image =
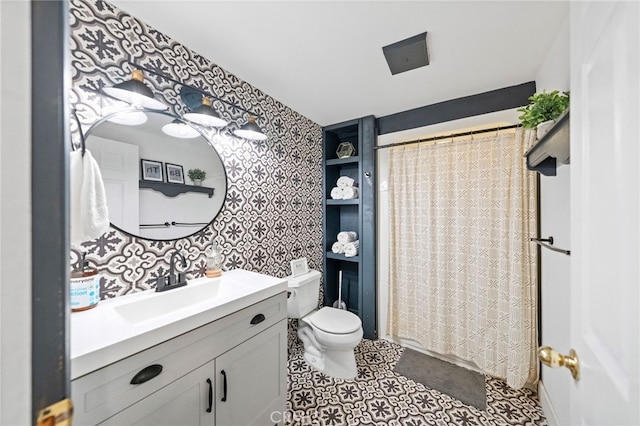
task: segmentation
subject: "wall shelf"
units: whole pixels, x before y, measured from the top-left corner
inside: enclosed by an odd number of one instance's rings
[[[174,197],[182,193],[192,192],[208,194],[209,199],[213,197],[215,189],[210,187],[170,183],[149,181],[139,180],[139,188],[151,189],[160,192],[169,197]]]
[[[524,154],[527,160],[527,169],[537,171],[546,176],[556,176],[557,162],[564,164],[570,164],[570,151],[569,110],[561,115],[551,129],[533,146]]]

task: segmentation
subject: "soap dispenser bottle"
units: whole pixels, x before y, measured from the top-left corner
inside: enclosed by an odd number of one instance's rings
[[[210,278],[220,277],[222,274],[222,253],[217,243],[214,239],[211,248],[207,252],[206,256],[206,260],[205,275]]]
[[[83,252],[79,264],[80,266],[71,272],[70,293],[71,308],[72,312],[82,311],[93,308],[97,305],[100,299],[99,283],[98,270],[89,266],[88,260],[86,260],[86,252]]]

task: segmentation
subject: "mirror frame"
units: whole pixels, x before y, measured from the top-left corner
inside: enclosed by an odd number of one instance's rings
[[[131,237],[148,241],[154,241],[171,242],[193,237],[195,235],[203,231],[212,224],[224,208],[225,203],[228,190],[228,176],[225,164],[220,154],[213,144],[212,140],[201,130],[200,126],[168,112],[144,108],[127,108],[108,114],[91,124],[87,130],[83,132],[81,126],[80,129],[82,142],[85,146],[88,139],[98,126],[109,120],[115,116],[125,113],[138,112],[157,114],[166,116],[171,119],[177,119],[195,129],[206,142],[213,151],[220,161],[223,171],[225,183],[222,203],[219,209],[209,222],[194,232],[181,237],[168,239],[150,238],[134,234],[119,227],[110,221],[110,226],[115,229]]]

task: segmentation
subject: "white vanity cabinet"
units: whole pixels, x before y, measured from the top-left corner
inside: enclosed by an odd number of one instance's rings
[[[286,365],[287,353],[286,292],[271,297],[123,359],[72,380],[72,398],[74,405],[74,425],[119,425],[274,425],[283,420],[286,407]],[[149,379],[139,384],[131,384],[132,378],[142,371],[149,372]]]

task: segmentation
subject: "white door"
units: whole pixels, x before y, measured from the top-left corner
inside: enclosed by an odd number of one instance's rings
[[[139,230],[139,147],[135,145],[116,141],[95,136],[92,136],[88,148],[96,160],[100,168],[105,188],[109,211],[109,218],[110,222],[121,229],[131,232],[135,232]]]
[[[639,323],[640,251],[640,207],[640,159],[638,146],[640,142],[640,4],[636,2],[571,2],[571,11],[571,273],[571,346],[576,350],[580,360],[581,378],[571,385],[571,423],[595,425],[640,425]]]

